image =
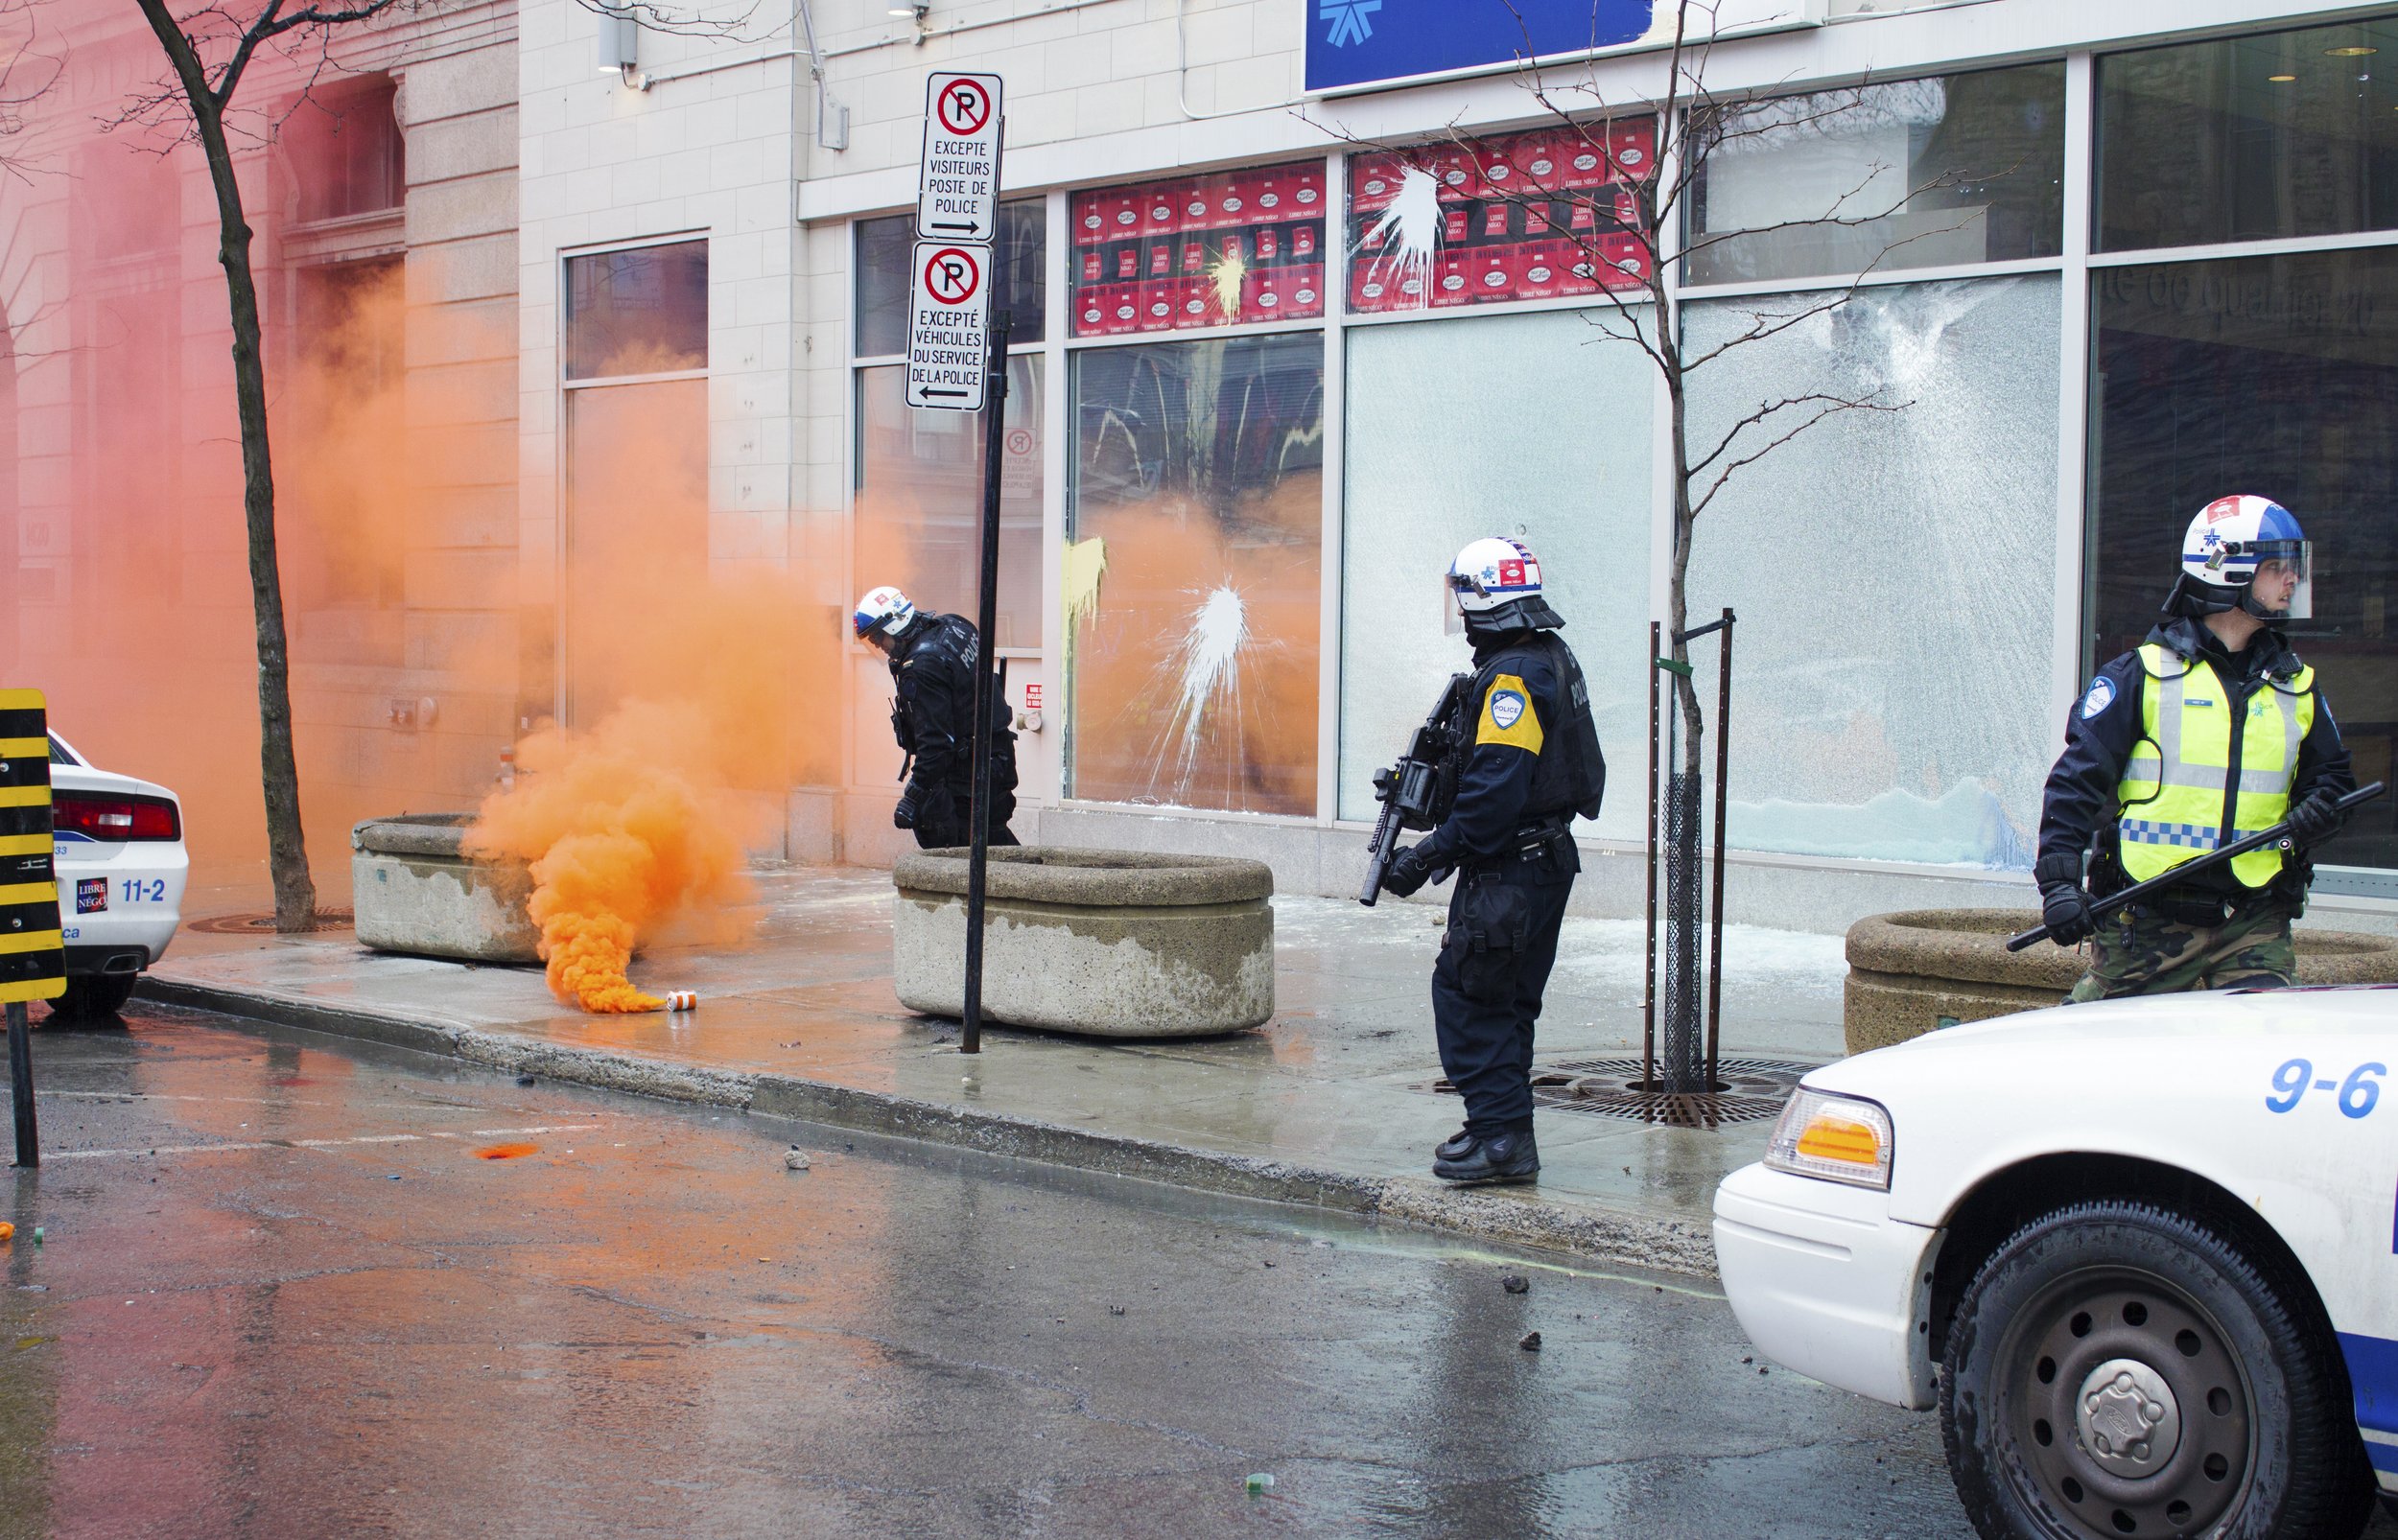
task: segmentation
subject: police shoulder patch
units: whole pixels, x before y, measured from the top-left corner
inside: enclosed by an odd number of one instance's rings
[[[2080,714],[2084,721],[2095,718],[2106,711],[2114,702],[2117,692],[2113,680],[2102,675],[2094,680],[2081,704]]]
[[[1493,679],[1487,694],[1475,739],[1477,745],[1502,744],[1540,754],[1544,742],[1544,733],[1525,684],[1517,675],[1502,674]]]

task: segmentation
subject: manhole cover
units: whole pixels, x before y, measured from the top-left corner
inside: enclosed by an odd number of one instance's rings
[[[1634,1058],[1563,1062],[1535,1068],[1532,1092],[1537,1105],[1634,1121],[1677,1127],[1704,1128],[1776,1118],[1801,1077],[1816,1064],[1754,1058],[1719,1059],[1716,1087],[1711,1093],[1676,1094],[1651,1089],[1642,1079],[1642,1061]],[[1443,1079],[1432,1089],[1453,1095],[1455,1086]]]
[[[184,928],[191,931],[210,934],[263,935],[277,934],[274,916],[270,913],[227,915],[188,922]],[[317,932],[347,930],[354,928],[354,913],[347,909],[318,909],[310,930]]]

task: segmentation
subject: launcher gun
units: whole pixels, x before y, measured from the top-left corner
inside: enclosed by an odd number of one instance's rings
[[[1376,771],[1373,782],[1381,810],[1369,845],[1367,868],[1358,897],[1361,904],[1374,907],[1397,850],[1401,829],[1427,830],[1437,827],[1455,792],[1452,773],[1455,723],[1461,719],[1460,703],[1470,688],[1473,675],[1460,672],[1453,677],[1426,721],[1416,732],[1407,750],[1392,767]]]

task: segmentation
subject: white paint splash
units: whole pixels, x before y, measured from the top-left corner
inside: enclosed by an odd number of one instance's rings
[[[1219,584],[1193,609],[1187,631],[1173,654],[1173,665],[1179,666],[1179,695],[1164,735],[1173,743],[1178,793],[1188,785],[1211,712],[1227,708],[1238,727],[1239,654],[1251,639],[1244,599],[1235,589]]]
[[[1379,248],[1369,269],[1369,280],[1395,287],[1405,295],[1412,280],[1415,307],[1429,306],[1434,279],[1435,261],[1442,229],[1438,178],[1428,170],[1409,165],[1404,171],[1398,196],[1368,233],[1367,243]]]

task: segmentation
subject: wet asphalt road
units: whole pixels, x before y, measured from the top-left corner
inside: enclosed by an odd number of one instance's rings
[[[589,1093],[294,1033],[231,1031],[201,1015],[137,1010],[127,1030],[35,1033],[46,1165],[6,1177],[16,1240],[0,1250],[0,1533],[82,1535],[919,1535],[1960,1536],[1968,1532],[1940,1461],[1936,1423],[1758,1367],[1724,1302],[1682,1279],[1579,1272],[1296,1212],[785,1123]],[[812,1169],[784,1169],[795,1141]]]

